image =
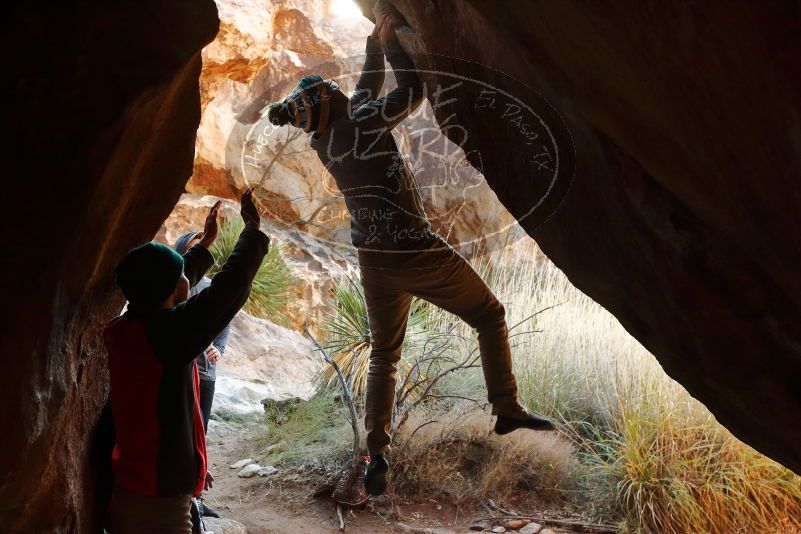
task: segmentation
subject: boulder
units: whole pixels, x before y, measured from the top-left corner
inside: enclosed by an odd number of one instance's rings
[[[801,426],[786,422],[801,420],[801,245],[801,164],[797,136],[801,99],[797,5],[778,0],[737,4],[620,1],[608,6],[572,0],[543,2],[442,0],[435,3],[393,0],[413,29],[398,31],[404,47],[414,54],[429,89],[451,85],[454,74],[487,82],[487,86],[463,84],[452,101],[435,109],[441,125],[448,119],[448,135],[463,147],[501,201],[576,286],[611,311],[631,334],[658,358],[666,372],[704,403],[728,429],[754,447],[801,474]],[[525,143],[524,128],[542,126],[534,120],[521,123],[509,95],[522,94],[532,116],[541,118],[550,133],[531,140],[548,150],[536,160]]]
[[[277,468],[273,466],[262,466],[257,473],[258,477],[263,477],[271,475],[279,471],[278,470]]]
[[[96,532],[108,499],[107,476],[97,489],[94,470],[107,474],[108,439],[94,431],[107,395],[108,381],[101,329],[123,306],[123,297],[114,287],[113,269],[128,249],[151,238],[178,199],[192,171],[195,137],[200,117],[199,77],[201,65],[200,51],[219,29],[214,0],[110,0],[103,2],[16,2],[5,5],[2,29],[9,53],[4,57],[8,108],[3,112],[7,130],[13,131],[3,182],[5,234],[2,249],[3,334],[0,338],[4,363],[0,379],[0,403],[5,429],[0,447],[0,523],[4,532]]]
[[[508,530],[518,530],[530,523],[530,520],[526,519],[512,519],[504,521],[504,525]]]
[[[539,534],[543,529],[542,525],[536,522],[532,522],[522,527],[519,531],[520,534]]]
[[[232,469],[241,469],[248,465],[253,464],[255,463],[253,459],[249,458],[248,458],[237,461],[229,466]]]
[[[221,402],[216,406],[223,407],[226,397],[239,398],[251,406],[254,413],[263,413],[263,400],[267,398],[279,400],[289,398],[308,399],[313,392],[312,379],[321,366],[321,359],[314,354],[312,343],[297,332],[241,312],[232,321],[228,346],[217,367],[218,377],[214,403]],[[242,389],[238,396],[231,394],[236,388],[249,387],[251,392],[245,397]]]

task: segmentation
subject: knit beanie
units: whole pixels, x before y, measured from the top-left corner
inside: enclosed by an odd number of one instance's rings
[[[188,249],[189,242],[197,236],[198,232],[194,231],[190,231],[183,234],[176,240],[174,247],[177,252],[182,255],[186,253]]]
[[[183,257],[171,248],[162,244],[150,242],[135,248],[131,250],[117,267],[117,283],[130,303],[137,306],[150,307],[157,306],[163,302],[174,292],[183,273],[184,262]]]
[[[338,84],[332,80],[326,82],[320,75],[309,75],[303,77],[297,86],[284,101],[271,105],[270,115],[276,115],[280,108],[281,114],[288,115],[290,124],[307,132],[323,132],[328,125],[330,110],[330,92],[339,89]]]

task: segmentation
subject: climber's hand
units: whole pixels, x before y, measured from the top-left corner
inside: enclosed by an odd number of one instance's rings
[[[376,18],[376,29],[374,29],[374,36],[376,33],[383,44],[396,39],[395,30],[400,27],[407,25],[402,16],[395,7],[385,0],[379,0],[372,9]]]
[[[218,234],[218,224],[217,217],[219,209],[221,205],[221,201],[217,201],[211,208],[206,218],[203,231],[201,234],[199,243],[207,249],[214,243]]]
[[[406,25],[405,21],[402,19],[391,17],[392,18],[387,18],[381,28],[379,38],[382,43],[387,43],[397,39],[396,32],[395,34],[397,28],[402,27]]]
[[[259,229],[260,223],[260,216],[257,208],[252,198],[254,189],[251,185],[243,194],[241,198],[241,208],[240,212],[246,227],[247,228],[252,228]]]
[[[208,490],[212,488],[213,486],[214,478],[211,472],[207,471],[205,481],[205,485],[204,490]]]
[[[375,24],[372,32],[370,36],[373,39],[380,39],[381,23],[381,19],[376,18]]]

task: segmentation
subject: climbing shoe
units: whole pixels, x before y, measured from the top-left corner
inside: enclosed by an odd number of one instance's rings
[[[389,463],[382,455],[378,455],[372,457],[370,462],[366,470],[365,481],[365,488],[368,494],[374,496],[382,495],[386,491],[387,483],[387,477],[389,469]]]
[[[518,405],[511,413],[498,414],[494,430],[496,434],[501,435],[508,434],[516,430],[525,428],[526,429],[546,431],[551,431],[555,429],[554,425],[549,419],[533,414],[521,406]]]

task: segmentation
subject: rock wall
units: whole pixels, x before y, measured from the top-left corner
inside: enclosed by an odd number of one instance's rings
[[[494,2],[393,0],[416,32],[403,35],[404,45],[432,70],[480,77],[482,64],[509,75],[543,97],[557,112],[570,134],[557,142],[575,145],[574,158],[563,158],[561,205],[550,218],[523,220],[523,226],[574,284],[610,310],[658,358],[665,370],[712,410],[723,424],[751,445],[801,474],[801,377],[801,181],[801,124],[800,4],[776,0],[757,3],[693,3],[621,1],[601,4],[566,0],[524,3],[512,0]],[[512,122],[484,122],[472,102],[464,98],[437,110],[440,120],[450,115],[470,133],[464,150],[481,152],[485,177],[505,207],[521,218],[543,194],[531,163],[520,156],[520,132]],[[488,81],[495,87],[515,92],[521,89],[500,75]],[[441,83],[446,76],[429,71],[428,84]]]
[[[203,108],[193,175],[186,187],[188,193],[213,195],[235,199],[248,183],[261,184],[256,193],[268,217],[334,243],[350,243],[349,219],[342,199],[332,180],[308,146],[308,135],[288,128],[273,129],[259,113],[269,102],[283,98],[304,74],[317,73],[336,79],[346,92],[352,90],[362,66],[365,40],[373,25],[364,18],[340,18],[331,0],[217,0],[222,28],[216,40],[204,50],[201,80]],[[413,120],[406,121],[396,134],[417,173],[429,214],[435,229],[468,252],[506,238],[505,231],[515,226],[515,220],[497,201],[482,177],[465,163],[463,154],[440,133],[430,109],[421,109]],[[387,77],[386,88],[395,86],[391,72]]]
[[[191,172],[196,128],[200,117],[198,82],[201,48],[215,36],[218,21],[212,0],[145,0],[134,3],[111,0],[102,4],[80,2],[14,3],[4,6],[5,82],[11,93],[3,116],[12,135],[3,183],[5,233],[1,250],[3,303],[0,344],[4,370],[0,374],[0,414],[4,427],[0,448],[0,525],[5,533],[96,532],[89,442],[107,392],[107,376],[100,332],[102,325],[118,313],[123,303],[111,280],[112,268],[132,245],[150,239],[175,204]]]

